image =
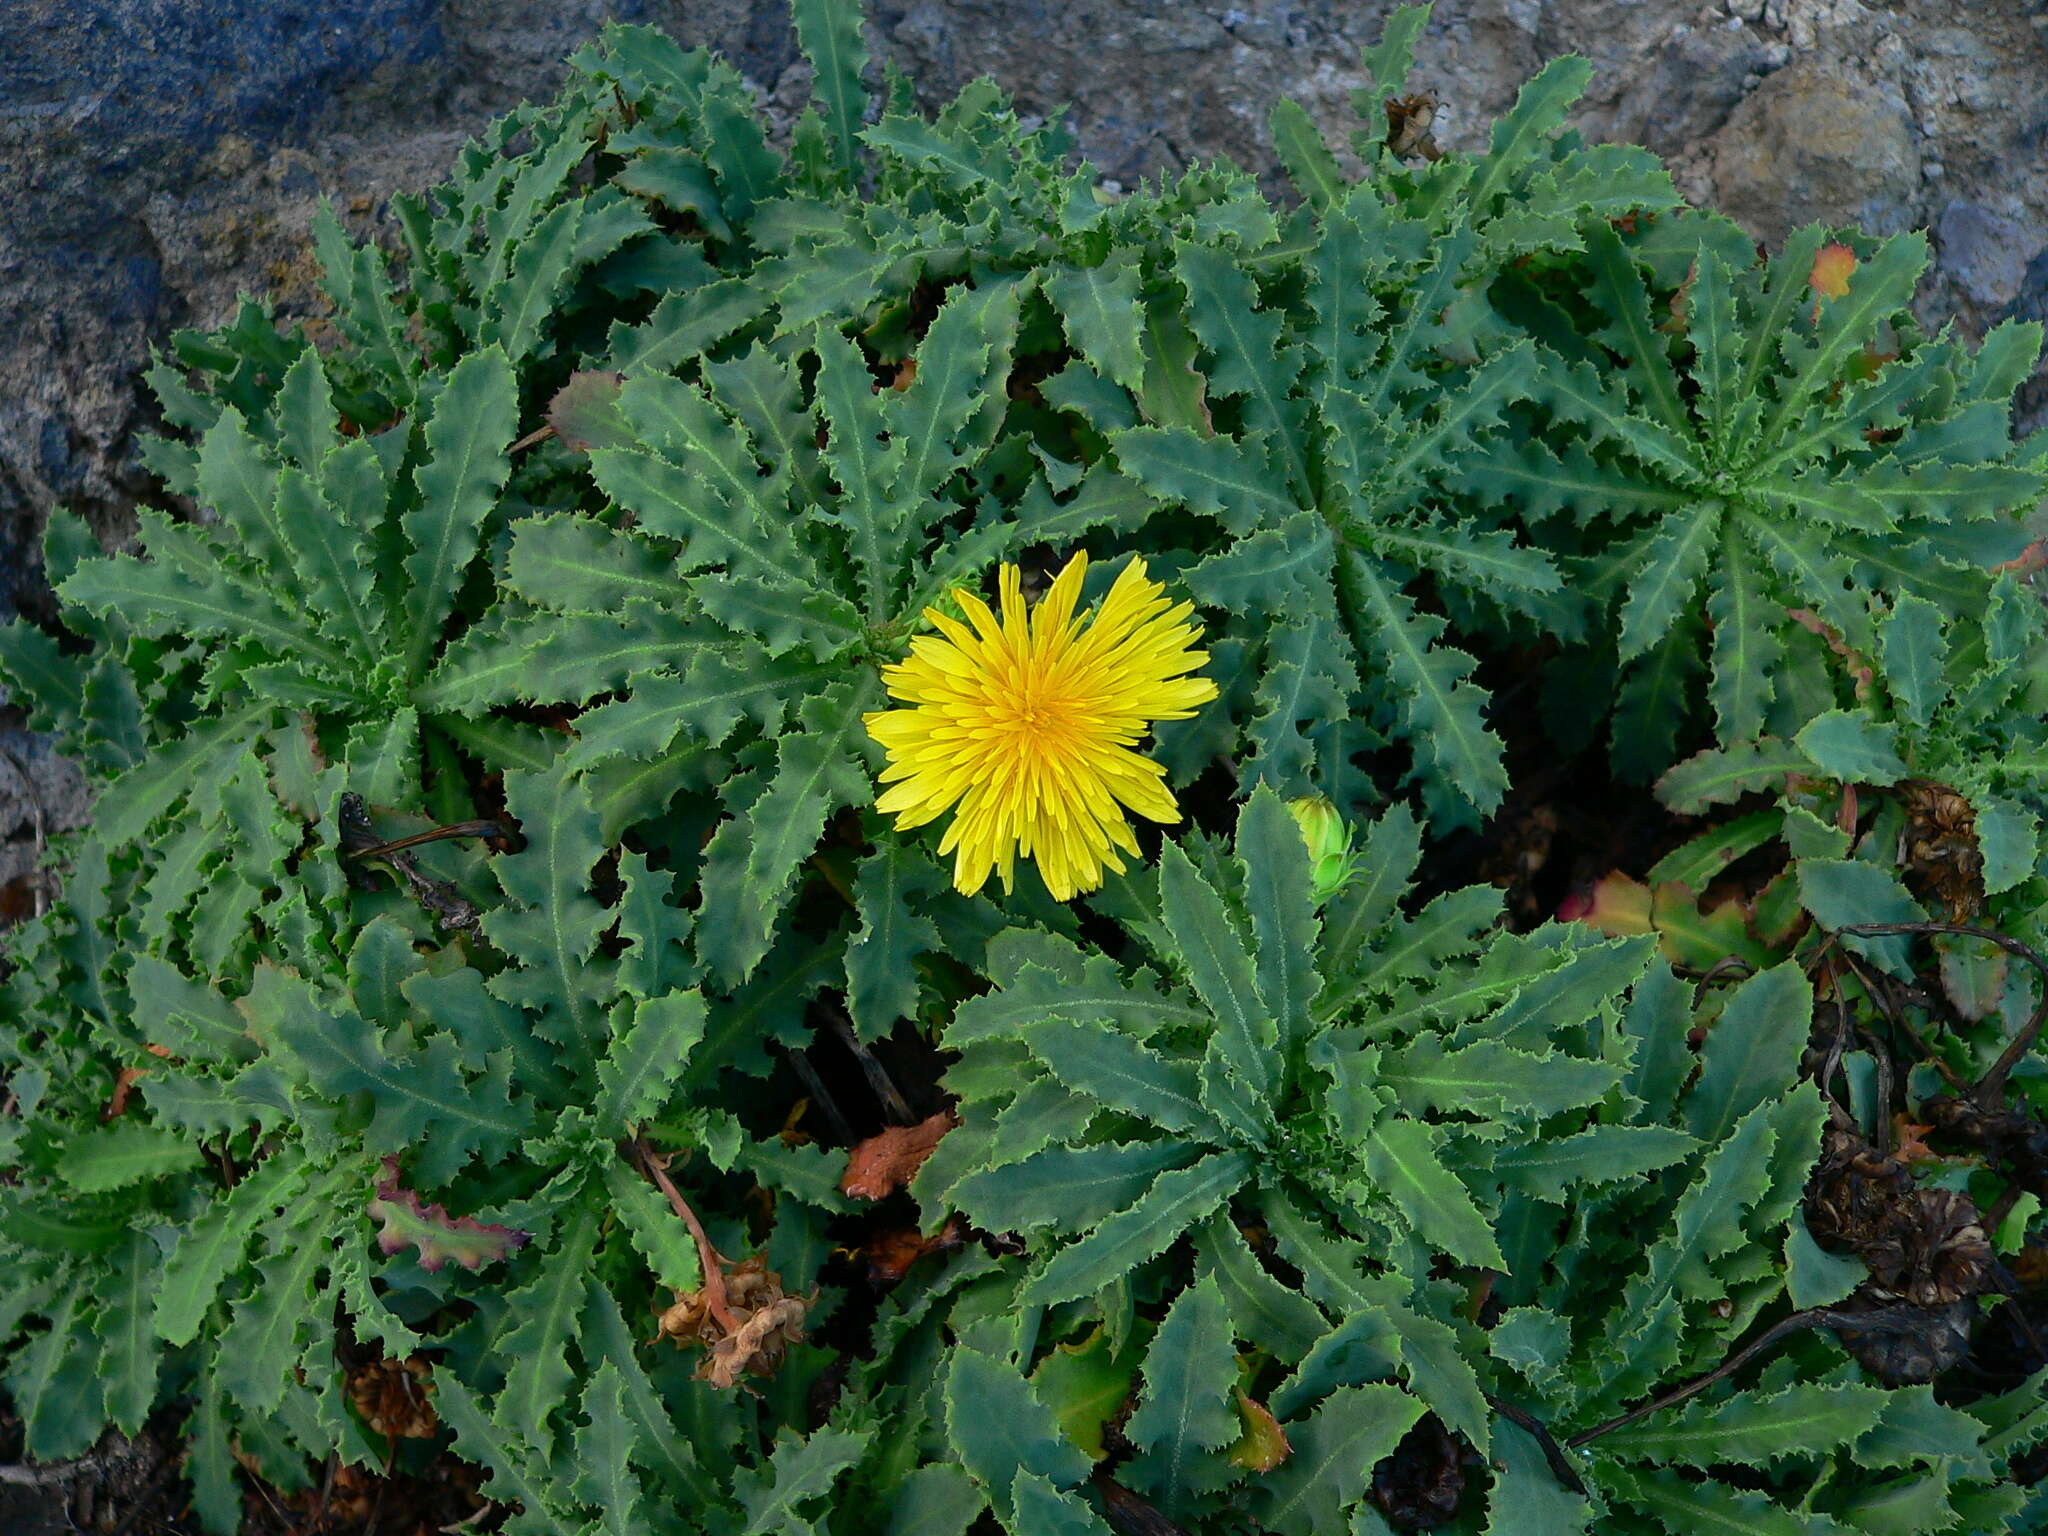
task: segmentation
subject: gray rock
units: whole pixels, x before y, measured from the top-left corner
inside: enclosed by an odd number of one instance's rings
[[[317,0],[0,0],[0,593],[0,621],[21,602],[46,615],[33,541],[47,508],[62,500],[117,537],[145,486],[133,446],[150,419],[135,373],[172,327],[223,320],[241,291],[270,295],[287,320],[314,312],[305,231],[319,196],[330,196],[359,233],[381,227],[392,191],[430,184],[490,114],[555,88],[564,55],[609,18],[651,22],[722,50],[764,90],[800,99],[806,79],[790,34],[786,0]],[[1646,142],[1669,156],[1682,189],[1717,202],[1768,241],[1813,218],[1893,229],[1940,220],[1941,278],[1927,289],[1927,315],[1979,331],[2027,287],[2023,257],[2048,223],[2048,42],[2020,7],[1905,0],[1887,7],[1830,0],[1440,0],[1419,52],[1416,83],[1439,96],[1438,139],[1469,148],[1544,60],[1577,50],[1596,67],[1578,122],[1590,136]],[[871,40],[935,102],[984,72],[1006,84],[1028,115],[1069,104],[1076,141],[1104,175],[1124,183],[1216,153],[1268,170],[1267,112],[1276,96],[1293,95],[1342,147],[1360,46],[1377,40],[1391,0],[1241,0],[1167,5],[1141,0],[871,0]]]
[[[2042,238],[2042,230],[2027,230],[2013,220],[1999,216],[1980,204],[1959,199],[1949,203],[1933,227],[1941,266],[1952,274],[1965,294],[1975,303],[1988,306],[2005,305],[2016,297],[2027,272],[2029,254]]]
[[[1787,59],[1786,50],[1753,28],[1722,26],[1683,29],[1626,88],[1605,131],[1608,137],[1639,143],[1668,155],[1699,143],[1722,126],[1739,102]]]
[[[1773,246],[1805,224],[1858,225],[1883,234],[1904,229],[1913,222],[1913,202],[1920,189],[1919,158],[1904,100],[1881,82],[1857,77],[1816,61],[1802,59],[1771,75],[1733,111],[1714,139],[1713,174],[1717,205]]]
[[[2048,324],[2048,246],[2043,246],[2027,263],[2018,292],[2000,318]],[[2016,432],[2029,433],[2048,426],[2048,368],[2042,368],[2019,389],[2015,402],[2014,423]]]
[[[75,764],[56,753],[46,739],[21,729],[0,729],[0,887],[34,869],[44,839],[85,823],[91,800],[83,775]]]

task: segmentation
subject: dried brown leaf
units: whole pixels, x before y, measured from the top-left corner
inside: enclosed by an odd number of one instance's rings
[[[937,1146],[941,1139],[960,1122],[951,1109],[942,1111],[911,1127],[891,1127],[861,1142],[851,1149],[839,1188],[848,1195],[867,1200],[880,1200],[905,1187]]]

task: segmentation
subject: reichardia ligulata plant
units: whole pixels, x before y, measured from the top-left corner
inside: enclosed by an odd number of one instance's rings
[[[1800,1205],[1827,1137],[1882,1137],[1912,1074],[1887,1089],[1842,949],[1909,987],[1921,950],[1833,935],[1905,911],[1907,791],[1932,783],[1964,806],[2000,923],[2038,929],[2038,603],[2021,550],[2041,465],[2009,442],[2003,412],[2039,336],[2014,325],[1975,352],[1906,318],[1918,245],[1811,232],[1769,263],[1717,216],[1683,210],[1655,157],[1562,130],[1588,68],[1563,60],[1533,80],[1478,153],[1404,158],[1385,130],[1426,13],[1401,10],[1365,59],[1349,167],[1290,104],[1272,116],[1295,201],[1215,165],[1113,197],[987,81],[928,117],[900,78],[871,100],[858,10],[799,0],[815,101],[782,139],[729,65],[643,29],[615,29],[576,57],[561,98],[494,124],[435,191],[399,203],[400,257],[319,225],[332,318],[314,339],[248,306],[229,328],[181,335],[151,374],[167,423],[137,550],[105,554],[64,518],[45,544],[68,638],[20,623],[0,633],[0,673],[101,787],[95,825],[53,846],[63,899],[11,935],[0,1044],[0,1376],[41,1459],[181,1413],[197,1520],[235,1530],[245,1471],[289,1492],[329,1459],[380,1466],[405,1436],[362,1386],[384,1370],[433,1384],[413,1429],[486,1468],[508,1530],[638,1532],[1101,1531],[1139,1506],[1192,1532],[1407,1529],[1388,1458],[1440,1455],[1467,1488],[1443,1530],[1774,1531],[2017,1530],[2040,1506],[2007,1469],[2048,1427],[2025,1385],[1955,1394],[1849,1351],[1852,1321],[1776,1336],[1789,1318],[1906,1308],[1852,1243],[1819,1244]],[[1132,740],[1185,818],[1057,901],[1031,863],[965,894],[939,855],[948,819],[900,831],[876,807],[887,667],[998,589],[1083,617],[1141,568],[1187,616],[1212,699]],[[1431,860],[1503,803],[1531,646],[1557,658],[1538,738],[1561,754],[1606,729],[1617,762],[1661,782],[1668,806],[1715,819],[1666,860],[1701,888],[1777,838],[1800,866],[1697,990],[1652,938],[1502,925],[1499,893]],[[2031,973],[2015,964],[1940,1061],[1960,1077],[2025,1033]],[[927,1156],[856,1194],[848,1151],[922,1130]],[[2000,1207],[1987,1159],[1942,1174]]]

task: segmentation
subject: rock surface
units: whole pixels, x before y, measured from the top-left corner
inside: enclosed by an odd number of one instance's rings
[[[563,56],[608,18],[650,22],[724,50],[775,104],[794,109],[807,91],[782,0],[356,0],[10,0],[0,12],[0,374],[0,621],[20,606],[47,613],[34,558],[36,529],[52,504],[69,503],[115,534],[146,487],[133,446],[151,417],[135,373],[173,326],[220,322],[243,291],[273,297],[288,316],[313,304],[305,229],[322,195],[362,230],[383,221],[391,192],[432,183],[463,139],[497,111],[554,88]],[[1686,194],[1725,209],[1769,243],[1811,219],[1933,229],[1938,263],[1923,292],[1927,314],[1977,333],[2007,314],[2040,316],[2048,299],[2048,9],[2018,0],[1904,0],[1884,6],[1840,0],[1441,0],[1419,54],[1418,83],[1440,97],[1439,139],[1470,144],[1541,62],[1567,51],[1587,54],[1597,72],[1578,119],[1589,136],[1642,142],[1668,156]],[[1244,0],[1232,5],[1114,0],[873,0],[870,36],[935,101],[982,72],[1010,86],[1027,113],[1070,104],[1078,142],[1106,176],[1123,181],[1215,153],[1267,167],[1266,109],[1280,95],[1295,96],[1342,142],[1359,46],[1378,38],[1385,0]],[[2048,418],[2048,376],[2028,385],[2022,426]]]

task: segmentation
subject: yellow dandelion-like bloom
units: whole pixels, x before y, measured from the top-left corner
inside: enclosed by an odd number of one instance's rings
[[[908,830],[958,807],[939,849],[955,856],[955,887],[971,895],[996,871],[1009,890],[1018,854],[1035,860],[1053,897],[1063,900],[1100,886],[1106,868],[1121,872],[1124,854],[1139,851],[1125,810],[1165,825],[1181,820],[1162,767],[1133,749],[1154,721],[1184,719],[1218,694],[1212,681],[1187,675],[1207,662],[1189,602],[1172,603],[1135,558],[1091,614],[1074,617],[1088,558],[1077,553],[1028,616],[1018,566],[1000,567],[1001,621],[976,595],[956,589],[954,595],[973,628],[931,608],[924,615],[941,634],[914,637],[907,659],[882,671],[890,695],[909,707],[868,713],[864,724],[889,755],[878,808]]]

